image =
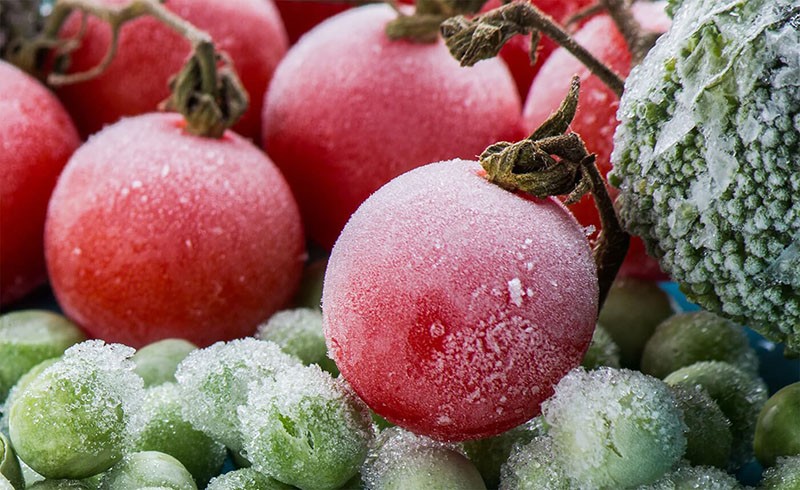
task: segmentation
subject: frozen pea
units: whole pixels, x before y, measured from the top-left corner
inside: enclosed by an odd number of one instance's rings
[[[540,436],[535,438],[527,444],[516,448],[502,468],[500,490],[568,490],[572,488],[561,464],[553,456],[552,440],[546,436]]]
[[[0,475],[0,490],[16,490],[14,486],[1,474]]]
[[[705,310],[676,314],[661,322],[645,345],[641,362],[641,371],[662,379],[677,369],[702,361],[724,361],[755,374],[759,371],[756,351],[750,346],[744,327]]]
[[[189,471],[175,458],[166,454],[155,451],[141,451],[127,454],[123,459],[112,467],[103,477],[99,490],[129,490],[147,487],[167,488],[171,490],[198,490]]]
[[[94,488],[87,483],[81,480],[64,479],[56,480],[47,479],[45,480],[39,481],[27,487],[27,490],[91,490]]]
[[[174,383],[164,383],[147,390],[141,408],[131,419],[132,449],[139,451],[158,451],[173,456],[181,462],[192,475],[200,488],[205,487],[211,478],[219,474],[227,454],[224,446],[193,426],[184,417],[186,400],[180,387]]]
[[[602,325],[598,324],[595,329],[590,343],[581,365],[587,369],[595,369],[601,366],[620,368],[620,351],[619,347],[614,341],[609,333]]]
[[[171,338],[156,341],[139,349],[132,358],[136,366],[134,371],[143,378],[146,387],[156,386],[163,383],[176,381],[174,375],[178,365],[188,354],[197,349],[196,345],[184,339]]]
[[[705,389],[701,386],[688,387],[684,386],[675,386],[671,389],[682,412],[688,429],[686,433],[687,446],[684,458],[694,466],[711,466],[726,469],[731,456],[733,436],[730,429],[731,423]]]
[[[323,285],[325,272],[327,265],[327,257],[309,262],[304,268],[298,292],[295,297],[295,304],[299,307],[304,307],[317,309],[321,309],[321,302]]]
[[[47,478],[62,479],[81,479],[100,473],[119,461],[127,447],[128,422],[143,397],[143,381],[133,371],[134,364],[129,360],[135,350],[119,344],[106,344],[98,339],[83,342],[67,349],[62,357],[31,380],[15,398],[8,415],[10,439],[19,457],[35,471]]]
[[[485,490],[486,487],[478,471],[465,455],[458,451],[456,446],[431,440],[404,430],[398,427],[393,427],[382,432],[374,450],[362,469],[362,477],[367,488],[374,490]]]
[[[278,371],[272,379],[256,380],[252,383],[247,402],[238,411],[242,426],[245,453],[254,468],[272,476],[280,481],[307,490],[330,490],[338,488],[356,474],[364,460],[373,437],[372,423],[366,405],[348,388],[315,365],[309,365]]]
[[[31,368],[43,360],[60,356],[68,347],[84,340],[85,336],[77,326],[63,316],[52,312],[41,310],[21,310],[0,315],[0,381],[0,400],[4,400],[12,386]]]
[[[527,444],[535,437],[544,433],[543,420],[540,416],[496,436],[482,439],[464,441],[462,445],[465,453],[477,468],[488,488],[497,488],[500,481],[501,467],[508,459],[515,446]]]
[[[767,389],[765,383],[758,377],[733,365],[719,361],[703,361],[678,369],[666,377],[663,381],[672,386],[682,386],[690,388],[700,385],[705,389],[731,423],[732,443],[732,451],[728,469],[738,468],[753,456],[753,441],[757,417],[767,398]]]
[[[598,321],[608,332],[614,341],[619,346],[621,366],[628,368],[638,368],[644,346],[659,323],[674,313],[669,295],[660,288],[656,282],[630,278],[618,278],[613,284],[599,315]]]
[[[24,488],[24,481],[19,461],[14,451],[5,435],[0,433],[0,476],[4,477],[14,488]]]
[[[278,311],[264,323],[259,326],[256,334],[257,338],[274,342],[279,345],[284,352],[296,356],[306,365],[317,364],[324,370],[336,377],[339,373],[337,366],[327,355],[327,348],[322,325],[322,314],[319,309],[303,308]]]
[[[237,408],[247,401],[248,385],[251,381],[271,378],[276,372],[301,365],[298,359],[283,352],[277,344],[253,338],[246,338],[223,342],[218,342],[208,347],[193,351],[179,364],[175,373],[175,377],[186,398],[186,418],[193,425],[233,451],[241,451],[242,443]]]
[[[754,440],[754,449],[756,457],[760,463],[766,467],[774,465],[777,457],[800,455],[800,382],[796,382],[780,389],[768,399],[760,411],[756,424]]]
[[[590,488],[625,488],[654,482],[673,467],[681,458],[686,448],[685,427],[680,411],[667,385],[658,379],[632,370],[602,367],[588,372],[580,368],[571,371],[555,386],[555,394],[541,405],[556,455],[563,463],[566,474],[580,486]]]
[[[213,478],[205,489],[207,490],[292,490],[293,487],[280,482],[252,468],[243,468],[237,470],[231,471]]]
[[[762,481],[759,487],[762,490],[796,490],[800,489],[800,455],[796,456],[777,458],[775,465],[769,468],[764,472]]]
[[[669,473],[657,482],[651,485],[642,486],[637,490],[739,490],[744,488],[735,478],[723,470],[716,467],[692,466],[681,466]]]

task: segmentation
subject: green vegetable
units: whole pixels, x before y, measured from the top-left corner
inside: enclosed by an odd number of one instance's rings
[[[671,387],[677,403],[683,414],[683,419],[687,426],[686,436],[687,440],[687,447],[683,458],[691,464],[698,466],[711,466],[726,469],[731,456],[733,437],[730,429],[731,423],[705,389],[701,386],[688,387],[684,386]]]
[[[136,365],[135,372],[143,378],[146,388],[169,382],[175,382],[174,374],[180,362],[189,354],[197,349],[196,345],[184,339],[171,338],[156,341],[139,349],[131,359]]]
[[[768,469],[764,472],[763,479],[759,488],[761,490],[797,490],[800,486],[800,456],[778,458],[776,465]]]
[[[718,468],[702,466],[682,466],[664,476],[663,478],[654,484],[640,487],[636,490],[738,490],[744,488],[733,476]]]
[[[800,381],[784,387],[771,396],[764,405],[758,417],[755,430],[754,447],[756,457],[763,466],[773,466],[780,456],[800,456]]]
[[[243,468],[237,470],[231,471],[212,479],[205,490],[291,490],[293,488],[270,477],[252,468]]]
[[[173,490],[198,490],[192,476],[178,460],[171,456],[155,451],[142,451],[128,454],[104,475],[99,490],[125,490],[140,489],[149,487],[162,488]]]
[[[754,374],[758,374],[758,360],[756,352],[750,345],[743,327],[712,313],[703,311],[675,314],[657,326],[655,331],[644,347],[640,371],[662,379],[675,370],[698,362],[715,360],[729,363]]]
[[[324,370],[338,377],[339,371],[333,360],[328,357],[325,338],[323,333],[322,314],[318,308],[296,308],[292,309],[279,311],[258,327],[256,338],[273,342],[279,345],[284,352],[296,356],[306,365],[317,364]]]
[[[753,328],[774,341],[785,342],[789,350],[800,351],[800,174],[797,156],[800,151],[800,80],[798,10],[797,0],[683,0],[672,27],[628,78],[618,114],[621,122],[615,134],[611,182],[620,188],[620,218],[629,231],[644,238],[649,252],[657,258],[665,271],[678,282],[688,298],[706,309]]]
[[[620,368],[620,349],[606,329],[602,325],[597,324],[590,343],[581,364],[585,369],[595,369],[604,366],[616,368]]]
[[[0,477],[5,478],[14,488],[24,488],[24,483],[23,476],[21,470],[20,464],[13,449],[5,435],[0,432]]]
[[[517,490],[538,490],[542,489],[555,490],[570,490],[571,484],[565,473],[561,463],[558,459],[553,457],[552,440],[546,436],[538,436],[525,445],[516,447],[508,459],[503,465],[501,471],[501,488]]]

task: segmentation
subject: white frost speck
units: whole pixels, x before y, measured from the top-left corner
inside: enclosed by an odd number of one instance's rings
[[[508,281],[508,289],[510,298],[513,303],[519,308],[522,304],[522,298],[525,294],[523,291],[520,279],[518,277]]]

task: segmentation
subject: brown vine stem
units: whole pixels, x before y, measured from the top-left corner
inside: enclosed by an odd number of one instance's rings
[[[655,43],[658,34],[648,32],[643,30],[641,26],[635,19],[631,10],[631,4],[630,0],[600,0],[600,5],[604,6],[606,10],[614,21],[625,40],[631,55],[631,62],[632,66],[639,64]]]
[[[519,34],[525,35],[538,30],[569,51],[620,97],[625,83],[622,78],[578,43],[552,18],[530,3],[526,2],[513,2],[490,11],[471,20],[462,15],[453,17],[441,23],[441,32],[449,49],[455,58],[464,66],[471,66],[481,60],[496,56],[504,44],[512,37]]]
[[[540,198],[556,195],[567,195],[567,203],[576,202],[587,192],[591,192],[600,216],[601,230],[593,249],[599,284],[599,298],[598,311],[602,306],[628,250],[630,236],[620,224],[604,179],[595,164],[595,155],[589,153],[579,135],[567,131],[577,109],[580,80],[576,75],[572,80],[569,92],[557,111],[552,115],[526,139],[516,143],[500,142],[488,147],[480,157],[480,162],[487,174],[488,180],[510,191],[521,191]]]
[[[56,72],[50,73],[46,79],[48,84],[55,86],[81,82],[92,79],[102,74],[112,62],[118,47],[120,30],[125,23],[143,16],[151,16],[185,38],[192,46],[191,56],[182,69],[171,82],[172,95],[163,105],[184,115],[187,121],[187,131],[198,135],[219,137],[243,115],[247,108],[248,96],[226,56],[215,49],[210,35],[169,10],[158,0],[131,0],[123,5],[107,5],[93,0],[57,0],[40,33],[32,39],[20,45],[15,54],[15,63],[30,72],[37,72],[51,49],[55,49],[56,67],[80,45],[81,34],[72,39],[59,39],[59,33],[69,16],[76,11],[82,13],[84,25],[89,14],[109,24],[112,31],[112,37],[109,47],[102,60],[95,66],[85,71],[67,74]]]

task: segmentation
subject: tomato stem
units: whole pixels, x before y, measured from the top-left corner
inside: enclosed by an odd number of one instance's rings
[[[558,195],[567,195],[567,203],[577,202],[586,192],[592,192],[600,217],[602,229],[593,250],[598,275],[599,297],[598,311],[602,306],[627,252],[630,236],[622,227],[603,178],[595,163],[595,155],[589,153],[579,135],[567,131],[577,108],[580,80],[576,75],[572,80],[569,92],[557,111],[552,115],[526,139],[516,143],[500,142],[488,147],[480,157],[480,162],[487,173],[488,180],[510,191],[521,191],[540,198]]]
[[[404,14],[393,0],[387,2],[398,12],[398,17],[387,24],[386,29],[387,37],[394,40],[403,39],[423,43],[433,43],[439,38],[439,29],[442,22],[453,16],[461,14],[473,14],[479,11],[487,0],[416,0],[415,5],[415,10],[413,14]]]
[[[47,75],[46,80],[49,85],[56,86],[87,81],[101,75],[112,63],[118,47],[120,30],[125,23],[146,15],[153,17],[189,41],[193,52],[183,68],[170,83],[173,95],[162,105],[182,113],[187,121],[187,131],[194,134],[218,138],[243,115],[247,107],[247,94],[233,69],[230,60],[215,49],[210,35],[169,10],[159,0],[132,0],[121,6],[106,5],[95,0],[57,0],[40,33],[28,42],[21,44],[14,55],[14,64],[31,73],[40,72],[45,57],[51,49],[55,49],[56,59],[56,70]],[[86,15],[91,15],[109,24],[113,33],[110,44],[102,60],[95,66],[85,71],[67,74],[59,70],[68,59],[70,53],[79,47]],[[59,38],[59,32],[70,15],[77,11],[83,14],[83,27],[76,38],[64,40]]]
[[[471,66],[481,60],[496,56],[505,43],[514,36],[520,34],[525,35],[538,32],[542,33],[569,51],[585,65],[588,69],[605,83],[617,96],[621,96],[624,85],[623,79],[584,47],[575,41],[573,37],[551,17],[529,2],[512,2],[490,11],[473,19],[469,19],[462,15],[452,17],[441,24],[441,32],[449,49],[455,58],[464,66]],[[537,51],[531,48],[532,54]]]
[[[627,43],[632,58],[631,65],[635,66],[641,62],[652,47],[660,34],[648,32],[644,30],[635,18],[631,10],[629,0],[599,0],[602,5],[614,21]]]

